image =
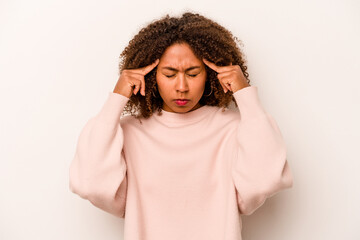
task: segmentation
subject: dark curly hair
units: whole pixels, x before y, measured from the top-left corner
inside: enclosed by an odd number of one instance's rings
[[[134,69],[143,67],[153,63],[156,59],[160,59],[167,48],[175,43],[187,43],[193,51],[195,56],[200,59],[204,58],[214,63],[219,66],[223,66],[232,64],[241,66],[240,67],[250,86],[249,74],[246,71],[247,67],[244,60],[244,56],[237,44],[242,42],[233,36],[231,32],[215,22],[197,13],[186,11],[180,18],[170,17],[168,13],[160,19],[152,21],[150,24],[143,28],[130,40],[128,45],[120,55],[119,74],[124,69]],[[161,116],[163,101],[161,97],[153,97],[160,95],[157,89],[156,74],[156,67],[145,76],[145,97],[140,94],[132,95],[124,108],[122,115],[129,113],[138,119],[143,118],[149,118],[156,110]],[[202,105],[216,106],[226,108],[232,100],[237,105],[231,91],[224,93],[223,89],[217,77],[217,73],[206,65],[207,79],[204,92],[211,92],[210,96],[202,96],[199,102]]]

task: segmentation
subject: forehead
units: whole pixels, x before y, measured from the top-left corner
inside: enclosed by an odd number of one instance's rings
[[[165,65],[171,67],[177,68],[178,67],[190,67],[193,65],[200,65],[201,63],[200,59],[197,58],[188,44],[181,43],[181,44],[177,43],[167,48],[160,59],[159,65]]]

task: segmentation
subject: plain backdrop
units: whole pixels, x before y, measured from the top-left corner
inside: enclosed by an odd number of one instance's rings
[[[0,240],[30,239],[43,240],[107,239],[123,239],[123,220],[110,215],[70,192],[68,185],[68,169],[74,155],[77,139],[82,128],[89,118],[97,113],[114,87],[118,78],[119,55],[130,39],[142,28],[153,20],[168,14],[176,16],[187,10],[197,12],[218,22],[227,28],[242,41],[252,85],[258,86],[260,98],[265,108],[276,120],[286,141],[288,150],[288,160],[294,175],[294,187],[272,197],[252,215],[243,217],[243,240],[331,240],[340,239],[353,240],[360,239],[359,221],[360,181],[359,169],[360,127],[359,97],[360,77],[360,2],[353,0],[317,0],[295,1],[284,0],[262,1],[171,1],[167,0],[151,1],[83,1],[65,0],[42,1],[0,0],[0,77],[1,83],[0,106],[1,111],[0,128],[1,163],[0,168]]]

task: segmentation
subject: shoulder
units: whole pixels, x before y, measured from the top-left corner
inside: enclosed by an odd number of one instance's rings
[[[215,109],[214,110],[210,119],[211,122],[214,127],[218,128],[235,129],[237,125],[240,120],[240,114],[238,109],[237,108],[225,107],[211,106],[211,109]]]
[[[154,122],[153,124],[154,121],[152,121],[152,117],[146,119],[142,117],[138,118],[137,118],[133,115],[128,114],[121,117],[120,120],[121,127],[125,129],[126,128],[135,128],[144,130],[145,129],[149,127],[153,126]]]
[[[140,122],[135,116],[128,114],[130,115],[125,115],[120,118],[120,123],[122,127],[126,127],[132,125],[137,125],[137,123],[140,124]]]
[[[224,107],[226,108],[220,107],[214,107],[216,108],[215,113],[215,117],[221,119],[225,121],[238,121],[240,118],[240,114],[238,109],[236,108],[232,108]]]

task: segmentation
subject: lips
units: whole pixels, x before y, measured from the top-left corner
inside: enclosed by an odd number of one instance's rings
[[[176,99],[175,102],[176,104],[182,106],[186,104],[191,100],[188,99]]]

